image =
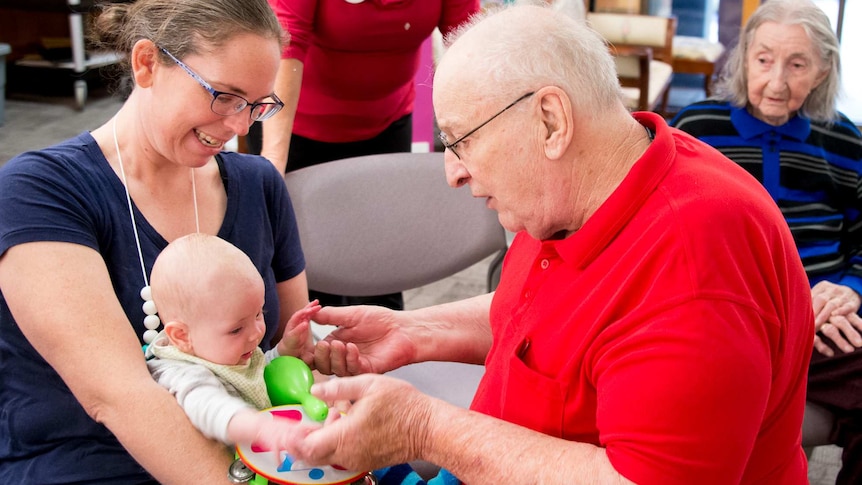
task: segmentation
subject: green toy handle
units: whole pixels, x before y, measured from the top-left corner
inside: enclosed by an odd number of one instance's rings
[[[296,404],[301,405],[307,416],[316,421],[323,421],[328,414],[329,408],[324,402],[311,394],[310,389],[313,383],[313,376],[309,367],[300,359],[290,356],[281,356],[272,360],[264,369],[264,378],[270,400],[273,406]]]

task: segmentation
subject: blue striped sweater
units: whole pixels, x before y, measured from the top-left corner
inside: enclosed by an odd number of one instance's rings
[[[754,117],[744,108],[736,108],[726,102],[707,100],[690,105],[679,112],[670,124],[709,144],[744,168],[765,186],[781,210],[790,228],[812,286],[822,280],[848,286],[862,295],[862,164],[862,137],[858,128],[843,115],[832,126],[795,116],[782,126],[771,126]]]

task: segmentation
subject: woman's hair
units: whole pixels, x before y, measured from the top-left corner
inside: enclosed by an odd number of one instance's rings
[[[181,59],[189,55],[216,48],[230,41],[236,34],[249,33],[278,40],[280,44],[286,41],[286,35],[282,30],[277,19],[266,0],[137,0],[131,3],[105,3],[100,6],[101,12],[94,20],[89,31],[90,41],[99,48],[118,52],[126,61],[135,43],[142,39],[148,39]],[[127,61],[120,65],[121,72],[128,72]],[[163,62],[170,63],[170,59],[162,58]]]
[[[544,5],[525,6],[519,4],[475,16],[446,37],[449,45],[486,17],[495,16],[504,17],[508,15],[529,15],[532,21],[508,24],[505,29],[488,28],[480,57],[470,66],[483,82],[483,91],[487,97],[501,97],[519,95],[546,85],[557,86],[566,92],[575,107],[590,113],[596,113],[619,100],[621,93],[613,60],[603,39],[583,22]],[[495,23],[495,19],[488,17],[488,24]],[[536,13],[522,10],[536,8]]]
[[[814,121],[831,122],[838,118],[836,107],[840,83],[840,71],[839,42],[831,27],[829,19],[823,11],[809,0],[770,0],[759,7],[750,18],[740,36],[740,41],[730,54],[715,89],[717,98],[726,100],[739,107],[747,105],[748,101],[746,64],[748,52],[757,29],[765,23],[770,22],[786,25],[798,25],[802,27],[819,57],[820,68],[827,72],[827,77],[808,96],[800,109],[800,114]]]

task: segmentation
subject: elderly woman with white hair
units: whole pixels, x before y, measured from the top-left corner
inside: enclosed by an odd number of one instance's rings
[[[809,375],[808,399],[831,410],[837,417],[831,440],[844,447],[843,464],[837,484],[862,483],[862,350],[862,320],[859,315],[862,277],[862,137],[858,128],[836,109],[840,76],[839,44],[825,13],[809,0],[771,0],[760,6],[750,18],[715,90],[715,97],[684,108],[670,123],[708,143],[745,168],[762,183],[780,207],[790,227],[811,284],[816,333]]]

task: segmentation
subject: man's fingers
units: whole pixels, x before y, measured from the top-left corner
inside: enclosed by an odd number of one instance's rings
[[[331,380],[318,384],[314,384],[311,389],[312,394],[324,401],[331,402],[346,400],[352,402],[357,400],[364,395],[371,381],[368,375],[359,375],[361,376],[345,377]]]
[[[345,360],[347,367],[347,372],[351,375],[357,375],[366,371],[362,367],[360,352],[359,347],[352,343],[347,343],[345,347]]]
[[[320,308],[316,315],[315,320],[319,324],[339,327],[344,328],[351,328],[356,325],[352,318],[348,317],[356,310],[349,307],[336,307],[326,306]]]
[[[314,352],[314,361],[316,369],[323,374],[332,375],[330,355],[330,343],[325,340],[321,340],[315,345]]]
[[[329,358],[332,374],[339,376],[347,376],[351,375],[348,369],[347,357],[348,353],[347,346],[344,342],[337,340],[333,340],[329,342]]]

